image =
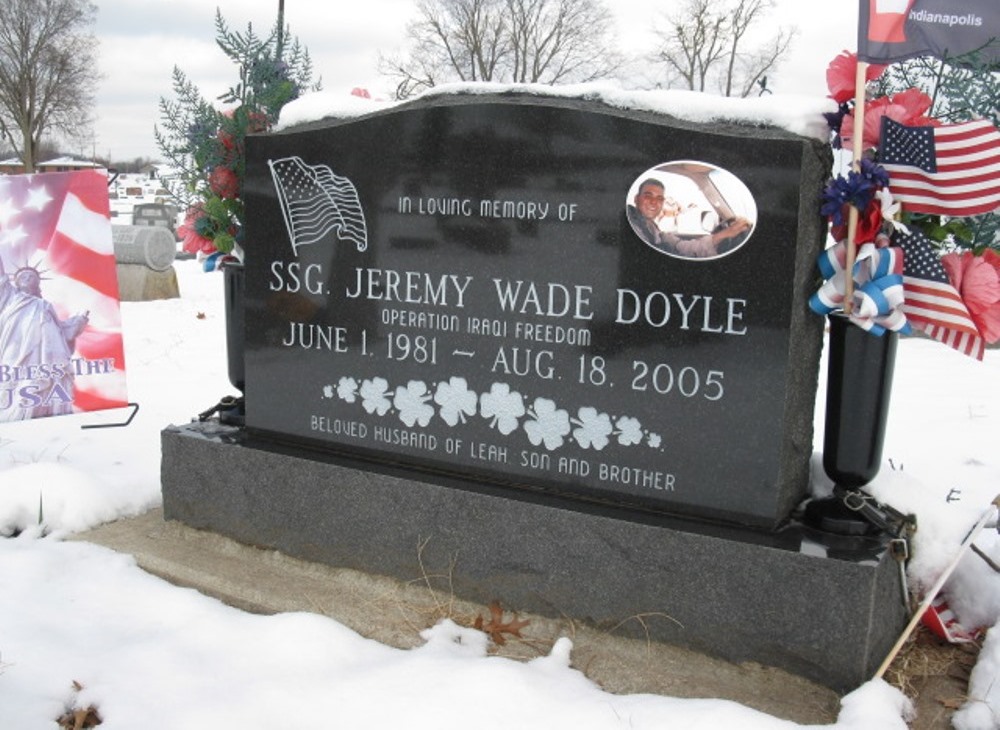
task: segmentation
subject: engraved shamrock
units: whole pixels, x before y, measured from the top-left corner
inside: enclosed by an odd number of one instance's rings
[[[434,414],[434,408],[427,403],[432,399],[425,383],[421,381],[411,380],[405,387],[401,386],[397,387],[393,404],[399,412],[399,417],[407,427],[413,427],[416,423],[423,427],[427,426]]]
[[[658,434],[650,433],[647,442],[650,448],[659,448],[661,444],[661,436]]]
[[[355,403],[358,392],[358,383],[354,378],[348,377],[341,377],[337,386],[337,396],[342,400],[348,403]],[[329,395],[326,397],[333,397]]]
[[[563,445],[564,438],[570,431],[570,423],[568,412],[561,409],[557,409],[554,401],[544,398],[537,398],[527,414],[533,419],[525,423],[524,429],[531,443],[536,446],[544,443],[546,449],[553,451]]]
[[[617,432],[617,440],[620,445],[626,446],[637,445],[643,440],[643,434],[641,424],[637,418],[624,416],[617,419],[615,423],[615,428]]]
[[[581,407],[578,412],[578,419],[573,419],[573,423],[579,426],[573,430],[573,437],[583,449],[592,448],[599,451],[606,447],[609,442],[609,437],[612,433],[613,429],[609,415],[605,413],[599,413],[594,407]]]
[[[496,428],[502,434],[506,436],[518,429],[519,420],[525,413],[525,409],[522,395],[516,391],[511,391],[509,385],[504,383],[494,383],[491,387],[490,392],[482,394],[480,398],[480,414],[487,419],[491,419],[490,428]]]
[[[323,387],[323,398],[328,399],[332,399],[335,392],[333,386],[328,384]]]
[[[360,395],[362,399],[362,405],[367,413],[376,413],[380,416],[384,416],[390,409],[392,405],[391,401],[387,398],[388,383],[384,378],[376,377],[370,380],[364,380],[360,389]]]
[[[468,389],[466,378],[452,376],[448,383],[439,383],[434,396],[434,400],[440,407],[440,417],[450,426],[455,426],[460,422],[465,423],[466,417],[475,415],[478,401],[478,397],[476,393]]]

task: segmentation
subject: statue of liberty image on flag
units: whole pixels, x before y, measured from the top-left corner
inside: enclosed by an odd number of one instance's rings
[[[103,171],[89,170],[76,172],[7,176],[0,177],[0,423],[128,406],[119,294],[110,222],[107,176]]]

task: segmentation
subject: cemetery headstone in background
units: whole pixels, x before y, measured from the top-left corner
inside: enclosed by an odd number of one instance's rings
[[[161,203],[138,203],[133,208],[132,220],[134,226],[155,226],[167,228],[171,234],[176,235],[176,226],[178,213],[176,205]]]
[[[121,299],[125,301],[147,301],[180,297],[177,277],[173,265],[176,256],[177,244],[175,237],[165,226],[144,225],[126,226],[112,225],[112,232],[117,274]]]

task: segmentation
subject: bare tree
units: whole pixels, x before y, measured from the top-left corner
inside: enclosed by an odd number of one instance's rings
[[[418,0],[418,17],[406,28],[410,49],[406,58],[380,57],[380,72],[397,80],[396,96],[401,99],[446,81],[484,81],[549,84],[587,81],[611,75],[622,65],[622,57],[614,51],[612,16],[601,0]]]
[[[34,172],[40,141],[45,133],[56,132],[71,140],[86,138],[90,124],[89,115],[99,75],[96,70],[96,40],[89,31],[98,8],[87,0],[4,0],[4,18],[0,25],[0,133],[19,153],[27,172]]]
[[[667,16],[668,29],[655,31],[666,44],[656,55],[657,60],[666,63],[672,73],[679,76],[689,90],[704,91],[709,70],[724,56],[726,45],[724,36],[727,25],[726,15],[712,11],[713,0],[688,0],[684,9],[679,13]]]
[[[688,0],[680,11],[666,16],[667,26],[656,31],[664,45],[654,58],[667,66],[673,77],[689,89],[703,91],[713,85],[726,96],[738,95],[745,97],[778,65],[788,50],[796,32],[781,26],[762,44],[747,50],[747,45],[755,29],[774,7],[774,0],[730,0],[726,5],[714,0]]]

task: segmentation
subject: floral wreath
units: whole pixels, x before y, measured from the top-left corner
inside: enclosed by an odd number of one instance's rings
[[[834,244],[820,255],[817,263],[825,282],[809,301],[811,309],[822,316],[841,309],[855,324],[879,336],[888,330],[906,334],[915,329],[982,360],[984,345],[1000,341],[1000,253],[991,248],[960,249],[948,235],[935,242],[920,230],[893,195],[891,174],[878,162],[885,118],[907,126],[940,127],[943,123],[929,115],[933,99],[915,87],[899,93],[866,98],[861,122],[863,154],[848,172],[829,179],[822,194],[820,212],[828,220]],[[854,98],[857,57],[845,50],[828,67],[827,80],[831,98],[839,104],[837,113],[826,115],[833,134],[832,145],[836,150],[854,142],[856,102]],[[949,329],[921,315],[921,287],[926,280],[930,276],[940,288],[950,286],[954,293],[953,307],[966,313],[968,320]],[[868,65],[865,81],[878,80],[886,66]],[[856,259],[849,263],[848,248],[856,247]],[[850,240],[851,217],[854,221],[854,237]]]

